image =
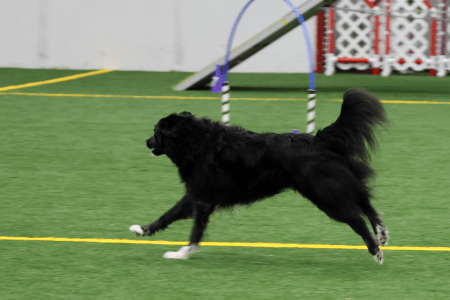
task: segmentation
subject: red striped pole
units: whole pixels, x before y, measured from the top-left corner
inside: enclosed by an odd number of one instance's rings
[[[328,49],[327,53],[331,53],[334,54],[334,29],[335,31],[334,25],[335,19],[334,15],[334,11],[333,6],[330,6],[330,8],[328,11]]]
[[[373,48],[374,54],[376,59],[379,59],[380,51],[379,52],[380,36],[380,16],[377,16],[377,14],[374,18],[374,35]],[[373,75],[379,75],[380,73],[380,69],[377,65],[377,67],[373,67],[372,72]]]
[[[386,20],[385,29],[386,33],[385,38],[385,55],[389,55],[391,51],[391,46],[390,42],[391,34],[391,0],[386,0]]]
[[[430,58],[433,63],[435,62],[436,54],[436,50],[437,26],[437,22],[436,18],[433,17],[431,21],[431,28],[430,47]],[[429,73],[431,77],[432,76],[436,76],[436,69],[430,69]]]
[[[323,73],[324,71],[324,44],[325,22],[325,12],[323,11],[317,15],[316,18],[316,61],[315,72],[318,73]]]

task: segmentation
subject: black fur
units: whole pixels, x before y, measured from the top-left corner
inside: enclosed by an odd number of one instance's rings
[[[194,218],[194,226],[190,240],[191,245],[199,244],[210,216],[216,209],[248,204],[277,194],[287,189],[293,189],[307,198],[330,217],[340,222],[346,223],[363,238],[371,255],[379,253],[379,242],[371,233],[365,223],[364,217],[368,218],[375,232],[377,226],[385,228],[379,215],[371,204],[372,194],[367,182],[375,174],[369,163],[370,154],[377,146],[374,130],[376,126],[385,124],[387,120],[382,104],[372,95],[364,90],[352,89],[345,93],[340,115],[335,123],[317,132],[315,136],[308,134],[295,134],[255,133],[236,126],[228,127],[205,118],[199,118],[187,112],[172,114],[160,120],[155,127],[154,135],[146,141],[148,148],[152,149],[155,156],[166,154],[178,168],[179,174],[186,187],[186,194],[176,205],[153,223],[141,227],[145,235],[152,235],[178,219]]]

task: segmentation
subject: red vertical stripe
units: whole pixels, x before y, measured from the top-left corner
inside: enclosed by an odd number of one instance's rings
[[[436,56],[436,47],[437,29],[437,22],[435,18],[433,18],[431,24],[431,35],[430,48],[431,56]]]
[[[431,38],[430,45],[430,55],[432,59],[435,55],[436,57],[436,47],[437,29],[437,22],[436,18],[433,18],[431,24],[431,35],[430,40]],[[436,70],[434,69],[430,69],[430,76],[436,76]]]
[[[374,54],[377,55],[379,54],[379,47],[380,37],[379,33],[380,23],[379,16],[375,16],[374,27],[374,44],[373,46]]]
[[[391,48],[390,43],[391,31],[390,27],[391,21],[391,0],[386,0],[387,5],[386,8],[386,24],[385,31],[386,29],[385,44],[385,53],[386,55],[390,54]]]
[[[375,16],[374,21],[374,37],[373,48],[375,56],[380,54],[379,48],[380,38],[380,34],[379,30],[380,26],[380,20],[379,16]],[[372,74],[375,75],[379,75],[380,73],[380,69],[378,68],[372,68]]]
[[[330,31],[328,35],[328,53],[333,53],[334,55],[334,11],[332,7],[331,7],[328,12],[328,30]]]
[[[316,61],[315,72],[318,73],[323,73],[324,71],[324,44],[323,46],[324,40],[325,27],[324,24],[325,18],[325,14],[322,10],[316,17]]]

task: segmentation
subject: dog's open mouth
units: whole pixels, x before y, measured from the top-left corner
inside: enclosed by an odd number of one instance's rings
[[[160,150],[156,149],[155,148],[152,152],[152,155],[155,156],[159,156],[164,154],[165,153]]]
[[[157,149],[159,148],[157,142],[156,144],[156,140],[154,136],[152,136],[152,137],[146,140],[146,144],[149,149],[152,150],[153,148],[152,155],[155,156],[159,156],[163,154],[165,154],[161,149]]]

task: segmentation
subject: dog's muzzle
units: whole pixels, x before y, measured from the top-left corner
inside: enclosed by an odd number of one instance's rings
[[[159,156],[165,153],[161,150],[159,149],[156,149],[156,140],[154,136],[153,136],[146,140],[146,144],[149,149],[155,149],[152,152],[153,155],[155,156]]]
[[[146,144],[149,149],[154,149],[156,145],[156,141],[154,136],[150,137],[150,138],[146,140]]]

